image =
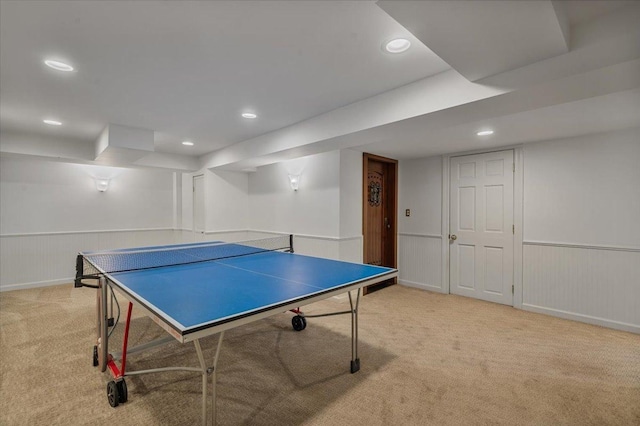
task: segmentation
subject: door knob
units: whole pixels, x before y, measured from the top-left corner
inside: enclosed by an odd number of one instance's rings
[[[453,241],[457,240],[457,236],[455,234],[451,234],[453,235],[450,235],[450,239]]]

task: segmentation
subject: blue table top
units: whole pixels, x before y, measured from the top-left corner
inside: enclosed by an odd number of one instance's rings
[[[246,316],[272,308],[307,299],[317,295],[387,275],[395,276],[396,269],[319,258],[284,252],[271,251],[246,256],[234,257],[205,262],[130,271],[109,273],[108,277],[114,284],[180,333],[213,326],[237,317]]]

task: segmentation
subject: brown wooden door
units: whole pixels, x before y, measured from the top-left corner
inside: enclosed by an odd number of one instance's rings
[[[397,161],[390,159],[369,154],[364,154],[363,161],[363,224],[364,246],[364,262],[368,264],[397,268],[396,253],[397,169]],[[395,283],[395,278],[382,284],[381,286]],[[363,293],[367,293],[370,289],[366,288]]]

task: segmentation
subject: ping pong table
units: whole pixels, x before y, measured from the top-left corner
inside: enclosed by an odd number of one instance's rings
[[[109,371],[113,378],[107,385],[107,397],[112,408],[127,401],[128,393],[124,377],[166,371],[189,371],[202,374],[202,423],[216,423],[216,369],[225,331],[280,313],[291,311],[295,314],[292,319],[293,330],[300,331],[306,327],[307,318],[346,314],[351,315],[351,374],[361,369],[358,354],[358,309],[362,287],[382,282],[397,277],[397,269],[318,258],[294,253],[292,235],[232,243],[214,242],[169,245],[95,252],[80,252],[76,260],[76,287],[92,287],[97,289],[96,306],[97,339],[93,349],[93,366],[99,366],[102,372]],[[127,356],[176,340],[182,343],[193,342],[200,367],[168,366],[146,370],[130,371],[126,369]],[[170,335],[135,347],[127,348],[132,311],[134,304]],[[346,292],[349,297],[350,310],[306,316],[299,307]],[[121,353],[109,352],[109,338],[120,317],[120,308],[114,290],[129,301]],[[205,362],[200,339],[218,334],[214,359],[210,365]],[[211,381],[211,416],[207,409],[209,377]],[[118,318],[114,321],[114,304]],[[86,283],[91,278],[96,284]]]

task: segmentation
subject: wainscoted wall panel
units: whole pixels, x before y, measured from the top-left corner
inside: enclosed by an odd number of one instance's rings
[[[399,282],[402,284],[434,291],[443,292],[442,286],[441,265],[442,258],[441,251],[441,237],[438,235],[428,235],[401,233],[399,236],[399,251],[398,255],[399,267]]]
[[[362,263],[363,259],[363,235],[353,237],[340,239],[340,243],[339,250],[340,255],[339,260],[351,262]]]
[[[545,244],[525,242],[523,254],[523,308],[529,310],[624,330],[640,333],[640,249],[608,249],[604,248]]]
[[[204,233],[195,233],[190,230],[153,229],[149,230],[129,230],[36,234],[8,235],[0,236],[0,291],[13,290],[34,287],[70,283],[75,276],[75,256],[81,251],[94,251],[120,248],[208,241],[225,241],[230,242],[284,235],[280,233],[244,230],[212,231]],[[362,236],[342,238],[302,235],[295,235],[294,240],[294,249],[298,253],[327,258],[358,262],[362,260]]]
[[[362,235],[344,238],[294,234],[294,250],[296,253],[338,260],[354,262],[362,262],[362,248],[363,240]],[[254,231],[248,231],[248,239],[259,238],[267,238],[271,236],[282,235],[283,233],[263,231]]]
[[[91,251],[151,245],[172,244],[178,236],[177,232],[172,229],[150,229],[148,230],[132,230],[47,233],[11,235],[0,235],[0,290],[8,290],[65,283],[70,283],[75,275],[75,263],[76,255],[81,251]]]
[[[294,238],[294,249],[296,253],[301,254],[339,260],[340,256],[340,243],[338,239],[322,239],[305,236],[296,236]]]

